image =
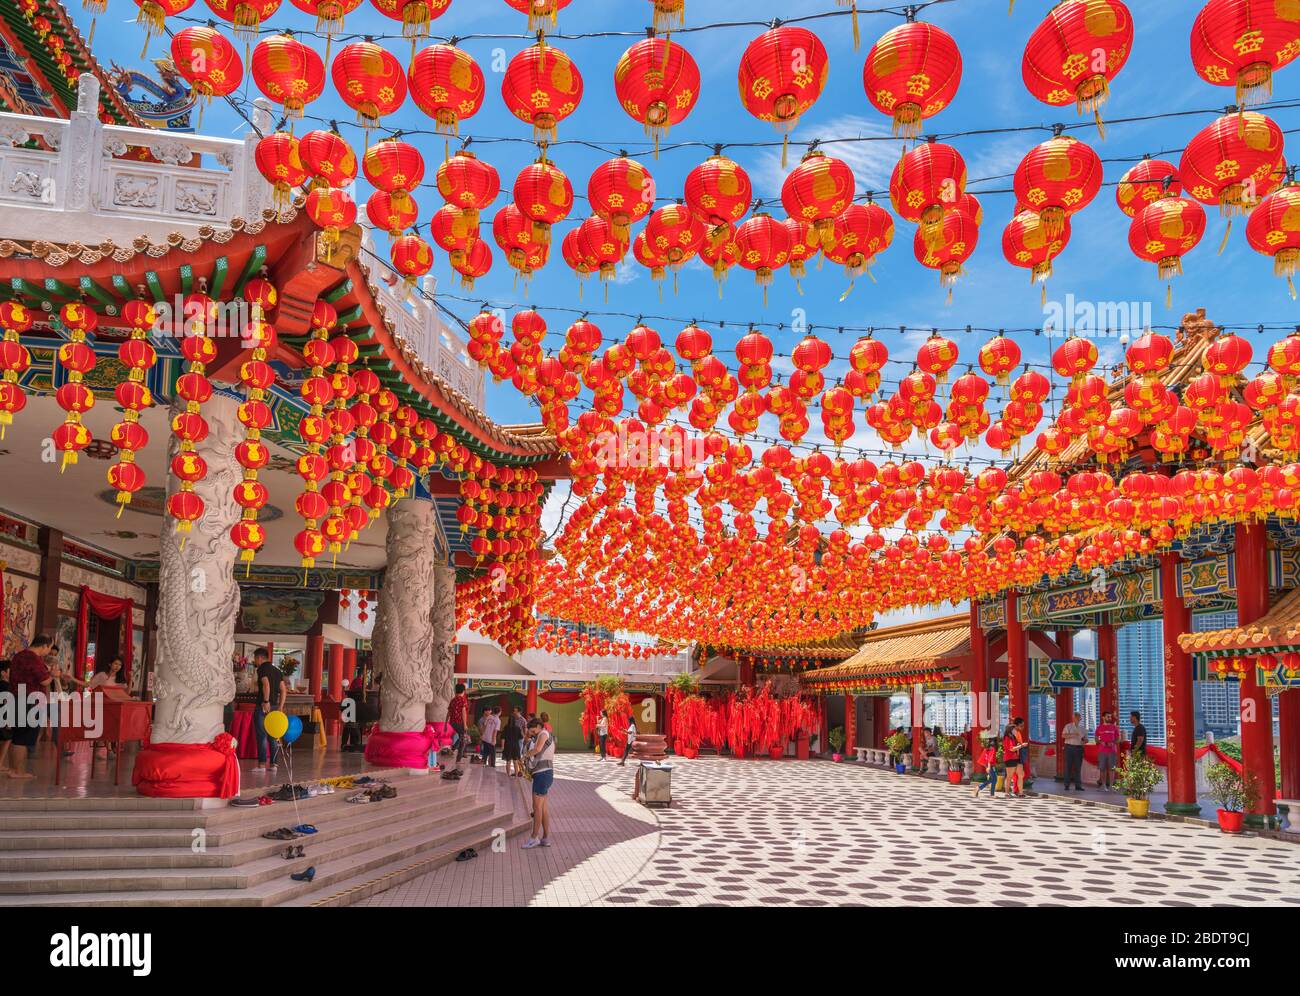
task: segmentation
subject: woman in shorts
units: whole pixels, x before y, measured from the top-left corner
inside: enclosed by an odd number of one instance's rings
[[[528,722],[528,741],[524,751],[524,763],[532,775],[533,809],[533,824],[531,836],[522,846],[526,849],[539,846],[551,847],[548,797],[553,781],[553,762],[555,751],[555,734],[543,726],[541,719],[534,718]]]

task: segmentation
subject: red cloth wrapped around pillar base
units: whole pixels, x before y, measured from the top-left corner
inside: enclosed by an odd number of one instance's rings
[[[366,761],[377,766],[418,769],[428,769],[428,753],[439,740],[431,724],[427,724],[421,732],[388,732],[377,730],[371,734],[366,743],[364,754]]]
[[[167,798],[231,798],[239,791],[239,767],[235,752],[235,740],[223,731],[210,744],[151,743],[144,745],[135,758],[132,781],[140,795]]]

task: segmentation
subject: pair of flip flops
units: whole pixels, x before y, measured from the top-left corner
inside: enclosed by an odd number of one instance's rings
[[[478,857],[477,851],[472,847],[461,850],[455,857],[455,861],[462,862],[470,860]]]
[[[287,847],[282,856],[285,860],[292,860],[304,857],[304,845],[298,845],[295,847],[291,845]]]
[[[287,827],[282,827],[275,830],[264,833],[261,835],[264,839],[283,841],[287,841],[297,839],[302,834],[296,833],[294,829]]]
[[[454,769],[444,770],[441,775],[441,778],[445,780],[457,780],[464,776],[463,769]]]

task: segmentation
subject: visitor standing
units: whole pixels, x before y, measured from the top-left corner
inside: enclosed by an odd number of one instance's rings
[[[502,756],[506,764],[507,774],[513,776],[522,776],[521,750],[525,729],[523,717],[518,707],[514,707],[506,721],[502,732],[503,748]]]
[[[977,784],[973,796],[977,799],[986,787],[990,790],[990,798],[996,798],[997,778],[997,748],[995,734],[986,730],[981,736],[982,749],[977,759],[979,765],[985,769],[986,774],[985,781]]]
[[[1073,782],[1076,791],[1082,791],[1082,768],[1086,738],[1080,714],[1076,712],[1072,714],[1072,721],[1065,726],[1062,732],[1065,756],[1065,767],[1064,790],[1069,790]]]
[[[272,748],[270,738],[265,729],[265,718],[272,711],[282,710],[287,696],[287,684],[280,669],[271,662],[269,652],[263,647],[259,647],[253,652],[257,676],[257,702],[254,712],[253,723],[257,744],[257,764],[252,768],[252,772],[275,771],[278,765],[280,747],[278,743]]]
[[[11,662],[10,682],[17,700],[16,723],[11,741],[9,778],[26,779],[34,777],[27,769],[27,760],[30,749],[35,746],[41,727],[29,725],[26,719],[29,713],[28,696],[48,695],[53,676],[44,660],[52,651],[52,639],[46,634],[40,634],[33,638],[29,647],[14,655]]]
[[[600,758],[602,762],[606,760],[607,756],[607,745],[609,729],[608,710],[602,710],[596,729],[596,734],[599,742]]]
[[[524,754],[524,763],[532,774],[533,825],[530,838],[522,845],[525,849],[540,846],[551,847],[548,799],[554,776],[553,762],[555,751],[555,737],[553,732],[545,729],[539,719],[530,720],[527,731],[529,738]]]
[[[1021,794],[1032,783],[1033,779],[1030,750],[1030,743],[1027,732],[1026,722],[1023,717],[1017,717],[1014,721],[1015,733],[1019,750]]]
[[[1016,735],[1016,726],[1014,722],[1008,724],[1003,733],[1002,742],[1005,773],[1004,780],[1004,793],[1006,797],[1018,796],[1022,795],[1021,784],[1022,771],[1019,740]]]
[[[625,766],[627,760],[637,736],[637,730],[633,716],[629,714],[626,732],[626,740],[621,761],[619,766]]]
[[[480,733],[481,753],[486,764],[491,767],[496,767],[496,744],[500,726],[500,719],[495,708],[488,708],[480,719]]]
[[[1108,711],[1102,714],[1102,720],[1095,729],[1095,737],[1098,749],[1098,778],[1097,787],[1109,792],[1112,786],[1121,734],[1120,728],[1114,722],[1114,715]]]
[[[1130,715],[1132,730],[1130,741],[1130,755],[1136,755],[1145,756],[1147,745],[1147,732],[1141,720],[1141,712],[1134,710]]]
[[[468,700],[465,693],[467,687],[462,683],[457,683],[454,687],[454,695],[449,704],[448,709],[447,721],[457,737],[456,756],[456,763],[458,768],[464,756],[466,737],[466,720],[468,712]]]

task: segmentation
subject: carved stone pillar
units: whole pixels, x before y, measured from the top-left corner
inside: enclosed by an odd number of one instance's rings
[[[426,721],[426,707],[432,699],[430,679],[433,639],[433,612],[437,590],[433,545],[437,527],[433,503],[412,498],[399,501],[387,512],[386,571],[378,602],[372,642],[375,672],[383,677],[379,729],[366,743],[366,759],[372,763],[393,767],[425,768],[433,737]]]
[[[431,724],[445,721],[452,694],[455,668],[455,596],[456,574],[454,567],[440,565],[435,568],[437,592],[433,613],[432,665],[430,674],[432,697],[426,712],[426,717]]]
[[[175,797],[225,796],[232,793],[219,791],[233,756],[227,752],[229,738],[224,735],[223,710],[236,694],[231,664],[240,595],[234,572],[237,550],[228,533],[241,514],[233,496],[242,472],[233,452],[245,434],[237,416],[238,400],[218,393],[202,408],[210,433],[196,448],[207,464],[207,475],[193,489],[204,501],[204,514],[194,523],[191,534],[177,533],[169,520],[161,529],[157,624],[157,662],[154,668],[152,746],[138,754],[133,779],[142,794]],[[210,765],[215,791],[204,791],[198,767]],[[180,450],[175,436],[169,439],[169,462]],[[208,753],[192,748],[176,750],[177,745],[208,745]],[[179,488],[177,478],[168,476],[168,495]]]

